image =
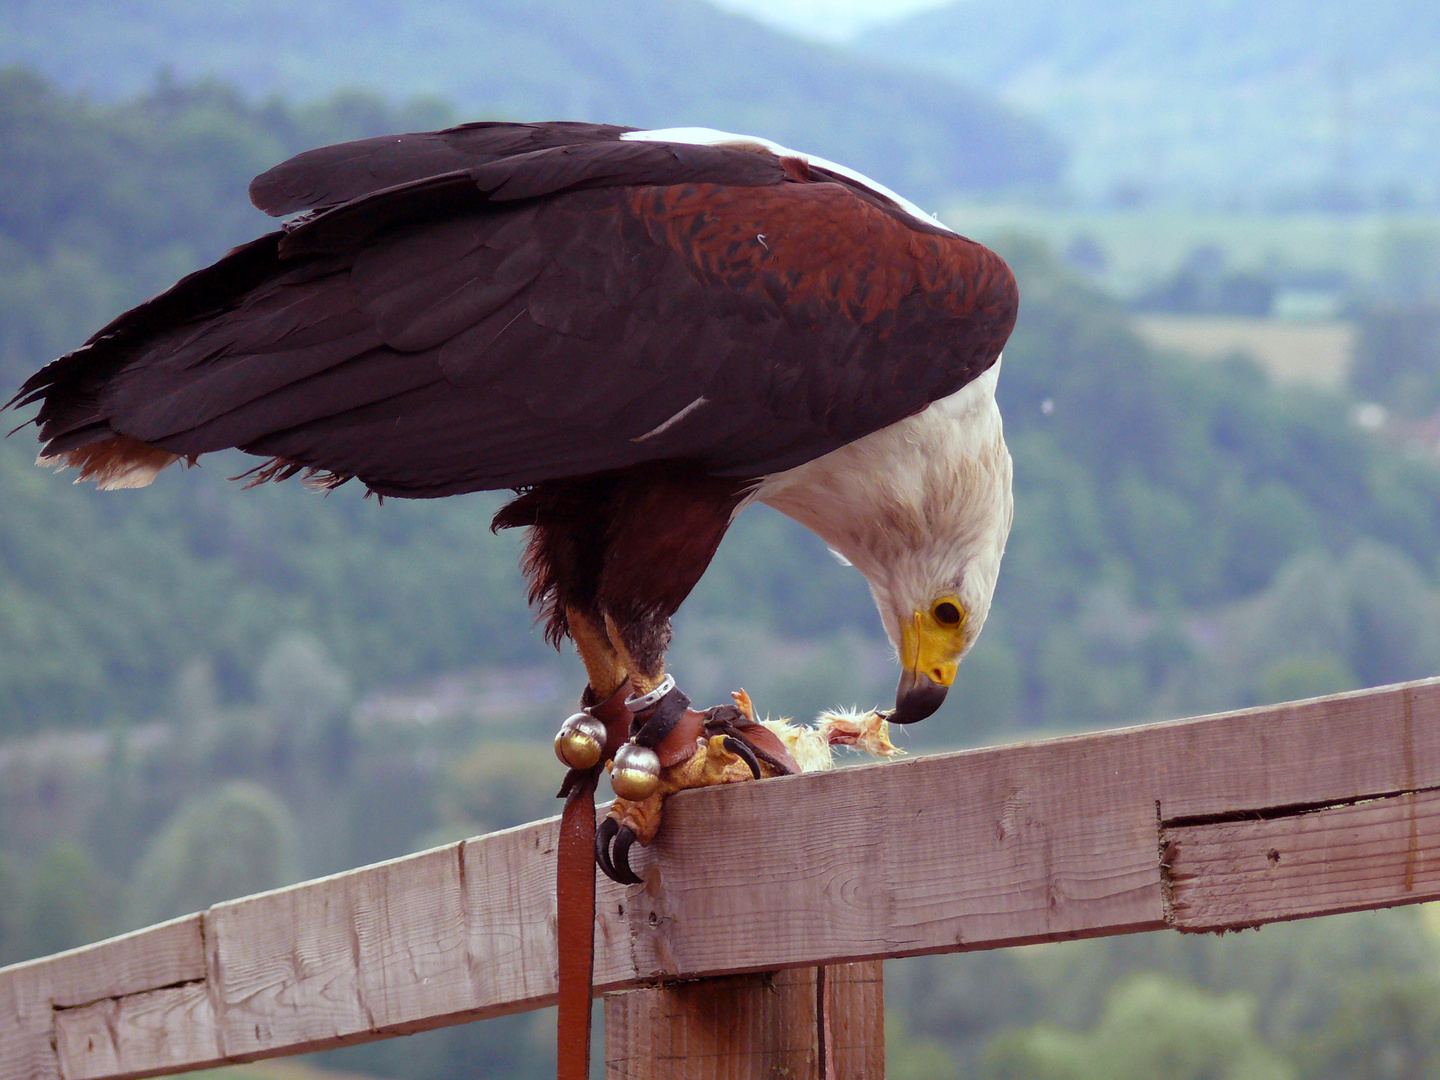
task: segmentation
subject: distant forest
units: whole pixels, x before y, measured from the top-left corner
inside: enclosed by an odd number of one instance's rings
[[[1440,10],[1427,0],[1372,0],[1361,19],[1347,0],[1116,0],[1094,7],[1061,0],[962,0],[873,28],[851,44],[871,57],[964,81],[1064,133],[1073,150],[1066,183],[1082,197],[1126,204],[1154,201],[1275,211],[1434,208],[1440,204]]]
[[[1204,368],[1149,352],[1126,326],[1126,313],[1025,240],[1000,243],[1022,282],[1022,320],[1005,357],[1000,396],[1016,464],[1018,514],[992,620],[942,718],[929,728],[961,742],[1007,726],[1104,723],[1376,682],[1440,670],[1433,572],[1440,558],[1440,480],[1431,466],[1405,459],[1351,426],[1344,399],[1272,387],[1244,360]],[[243,466],[222,461],[168,474],[144,493],[96,494],[34,469],[28,432],[0,442],[0,606],[0,731],[154,716],[178,672],[198,656],[213,664],[224,696],[245,701],[266,648],[289,629],[314,634],[362,689],[466,665],[548,661],[520,601],[514,540],[487,533],[494,497],[379,506],[343,491],[325,500],[297,488],[241,492],[221,480]],[[178,85],[117,105],[96,106],[13,69],[0,82],[0,373],[11,386],[49,357],[74,347],[115,312],[268,226],[243,195],[248,178],[291,152],[323,142],[445,122],[438,107],[399,109],[353,94],[311,105],[253,104],[219,84]],[[760,642],[838,642],[810,678],[774,672],[748,684],[788,711],[809,713],[841,696],[880,696],[890,673],[858,674],[844,640],[881,648],[874,613],[858,576],[835,563],[808,534],[773,514],[747,511],[682,616],[683,640],[707,643],[693,663],[707,692],[741,679]]]
[[[380,505],[344,488],[325,498],[291,483],[247,492],[224,479],[246,467],[239,455],[168,472],[147,490],[101,494],[34,467],[32,431],[0,440],[0,964],[41,955],[241,895],[553,813],[557,767],[547,743],[580,678],[539,641],[523,603],[515,539],[488,532],[498,495]],[[997,240],[1022,284],[1022,319],[1005,356],[999,395],[1016,464],[1017,516],[992,619],[941,713],[906,735],[913,750],[1283,699],[1440,672],[1440,472],[1357,429],[1345,397],[1273,387],[1244,357],[1203,367],[1151,351],[1128,329],[1128,313],[1031,240]],[[1261,1077],[1288,1080],[1370,1076],[1381,1059],[1402,1075],[1435,1075],[1440,1034],[1434,934],[1410,908],[1218,937],[1160,934],[912,960],[886,966],[891,1080]],[[75,347],[112,315],[271,225],[244,200],[250,175],[311,144],[449,122],[441,106],[394,107],[367,95],[257,104],[230,86],[173,82],[143,96],[99,105],[15,68],[0,74],[0,398],[47,358]],[[764,711],[804,716],[841,701],[883,702],[896,675],[862,579],[799,527],[761,507],[744,512],[679,620],[673,668],[699,701],[745,685]],[[409,1080],[461,1080],[481,1061],[496,1080],[553,1075],[553,1015],[537,1012],[347,1049],[318,1058],[322,1066]],[[438,691],[423,710],[377,716],[376,695],[462,674],[500,686],[503,720],[447,711]],[[1414,396],[1414,382],[1377,368],[1367,375],[1392,394]],[[1410,332],[1378,320],[1372,334]]]
[[[850,165],[931,208],[958,191],[1046,187],[1055,184],[1065,159],[1065,142],[1051,130],[999,104],[989,92],[952,79],[792,38],[698,0],[431,0],[421,6],[401,0],[319,0],[301,5],[268,0],[229,0],[222,4],[194,4],[180,0],[20,0],[0,6],[0,63],[23,64],[65,88],[107,101],[153,89],[157,75],[180,83],[216,77],[253,99],[313,100],[354,88],[381,88],[394,100],[444,100],[462,120],[583,120],[651,127],[699,125],[758,135]]]

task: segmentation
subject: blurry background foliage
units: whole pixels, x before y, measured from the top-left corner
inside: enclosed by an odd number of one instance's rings
[[[863,169],[1000,250],[1021,279],[1022,319],[1006,352],[999,396],[1016,465],[1016,521],[991,620],[942,712],[902,737],[917,752],[1198,713],[1440,674],[1440,10],[1411,0],[1383,0],[1358,22],[1335,1],[1076,6],[971,0],[863,29],[845,46],[802,41],[695,0],[402,5],[389,0],[305,5],[18,0],[1,11],[0,124],[0,394],[123,309],[274,224],[247,205],[248,179],[291,153],[327,142],[474,119],[556,116],[648,125],[701,123],[760,133]],[[236,896],[548,815],[558,774],[548,742],[583,681],[577,663],[542,646],[523,603],[516,537],[488,531],[501,495],[381,505],[345,488],[323,499],[293,483],[246,492],[226,481],[249,463],[224,454],[139,492],[100,494],[35,469],[28,431],[0,442],[0,963],[41,955]],[[1440,1077],[1436,916],[1414,909],[1276,926],[1220,939],[1154,935],[895,962],[887,970],[891,1077]],[[756,507],[744,513],[678,620],[672,666],[697,701],[718,701],[739,685],[775,716],[887,700],[896,674],[863,581],[797,525]],[[547,1076],[553,1018],[542,1012],[350,1049],[286,1068],[437,1080]]]

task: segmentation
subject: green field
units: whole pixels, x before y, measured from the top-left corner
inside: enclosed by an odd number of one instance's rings
[[[1042,207],[1011,203],[968,201],[949,204],[940,216],[964,234],[1004,249],[1003,234],[1020,233],[1036,237],[1062,254],[1082,237],[1095,240],[1107,263],[1097,282],[1118,295],[1129,297],[1171,275],[1194,250],[1211,245],[1223,251],[1227,267],[1239,270],[1275,270],[1284,273],[1313,274],[1338,271],[1362,286],[1379,287],[1397,275],[1433,275],[1440,267],[1440,215],[1431,213],[1301,214],[1286,215],[1192,210],[1161,206],[1124,210]]]
[[[1339,390],[1345,386],[1355,346],[1357,332],[1354,323],[1333,320],[1297,322],[1271,318],[1213,315],[1163,315],[1135,315],[1131,325],[1148,344],[1159,350],[1173,350],[1198,359],[1221,359],[1238,353],[1250,356],[1277,383],[1297,383]]]

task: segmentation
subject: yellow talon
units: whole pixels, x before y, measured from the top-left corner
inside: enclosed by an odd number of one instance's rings
[[[659,829],[665,799],[675,791],[752,780],[752,774],[744,759],[724,748],[725,735],[716,735],[696,740],[696,751],[687,759],[660,771],[657,785],[649,795],[637,797],[617,797],[608,816],[631,828],[641,844],[650,844]],[[611,778],[612,788],[616,786],[615,778],[619,771],[618,764]]]

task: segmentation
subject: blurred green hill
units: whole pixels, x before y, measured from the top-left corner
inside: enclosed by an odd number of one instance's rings
[[[309,100],[358,86],[382,88],[396,100],[425,97],[449,102],[464,119],[575,119],[644,126],[702,125],[769,136],[787,145],[842,161],[918,199],[935,200],[958,190],[1053,183],[1063,160],[1059,142],[1039,125],[948,79],[798,41],[697,0],[435,0],[421,5],[397,0],[324,0],[303,4],[248,0],[203,5],[175,0],[16,0],[0,7],[0,63],[21,63],[62,85],[108,101],[152,88],[159,72],[182,82],[218,77],[257,101],[274,94]]]
[[[1440,643],[1421,633],[1401,653],[1377,648],[1394,625],[1426,625],[1440,543],[1440,480],[1433,467],[1398,456],[1354,427],[1341,397],[1273,388],[1246,362],[1200,366],[1154,353],[1129,328],[1126,313],[1026,240],[997,239],[1022,281],[1022,319],[1006,356],[1000,396],[1017,465],[1017,519],[992,621],[946,710],[923,738],[954,743],[1017,724],[1102,723],[1256,701],[1273,685],[1330,688],[1440,670]],[[471,665],[554,663],[530,630],[518,583],[515,540],[487,532],[497,496],[380,506],[346,490],[322,499],[294,485],[243,493],[223,478],[243,470],[241,457],[168,473],[143,493],[76,490],[30,465],[33,446],[24,432],[0,443],[0,732],[156,715],[180,672],[196,659],[213,666],[224,700],[249,700],[261,660],[279,635],[300,629],[320,639],[361,691]],[[302,146],[431,118],[352,96],[302,108],[276,102],[256,107],[217,85],[183,87],[101,108],[13,69],[0,82],[0,374],[9,386],[125,306],[265,226],[242,200],[249,175]],[[807,715],[841,697],[880,701],[892,676],[864,583],[800,528],[758,507],[743,516],[681,618],[676,661],[695,693],[718,694],[743,680],[764,707]],[[1293,575],[1324,577],[1337,610],[1297,658],[1288,637],[1266,642],[1266,628],[1288,616],[1266,590],[1313,596]],[[1375,582],[1347,569],[1363,541],[1397,600],[1388,615],[1359,615]]]
[[[1269,208],[1435,205],[1440,186],[1440,9],[1424,0],[1378,0],[1361,8],[1341,0],[1263,0],[1242,4],[1224,0],[1124,0],[1098,5],[1078,5],[1059,0],[965,0],[870,30],[853,44],[874,56],[961,79],[1044,121],[1072,141],[1072,179],[1084,193],[1131,201],[1178,196],[1205,204]]]
[[[0,964],[50,952],[222,899],[548,814],[557,768],[546,742],[580,678],[540,643],[521,598],[516,539],[487,531],[498,496],[378,504],[344,488],[325,498],[292,484],[245,492],[224,479],[245,467],[239,455],[168,473],[142,492],[99,493],[35,468],[29,430],[0,442]],[[992,237],[1022,283],[1022,319],[1006,354],[1000,396],[1016,467],[1017,518],[991,622],[942,712],[909,734],[911,747],[933,747],[1302,696],[1440,672],[1440,470],[1367,435],[1342,395],[1274,386],[1243,356],[1201,365],[1155,351],[1133,332],[1127,312],[1030,239]],[[1091,1076],[1119,1061],[1185,1076],[1366,1076],[1383,1054],[1396,1075],[1429,1075],[1440,1040],[1435,937],[1410,908],[1216,938],[1155,935],[905,961],[886,973],[892,1078]],[[98,105],[15,69],[0,74],[0,394],[122,309],[269,225],[244,202],[249,176],[291,152],[323,142],[447,122],[440,105],[398,108],[363,94],[257,105],[225,85],[172,83],[145,95]],[[674,670],[701,701],[745,684],[763,709],[806,716],[843,698],[880,701],[895,677],[864,582],[794,523],[758,507],[744,513],[678,620]],[[553,1074],[551,1019],[520,1015],[332,1053],[322,1065],[411,1080],[458,1080],[484,1060],[488,1075],[516,1080]],[[500,697],[485,716],[453,690],[476,667]]]

